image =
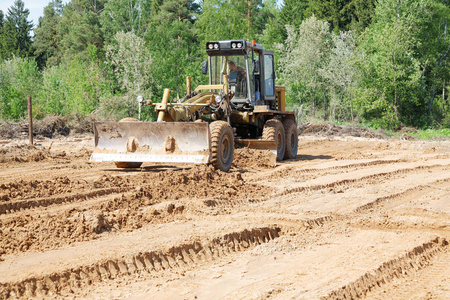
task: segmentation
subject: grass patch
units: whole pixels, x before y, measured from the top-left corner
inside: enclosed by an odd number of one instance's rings
[[[420,130],[417,132],[411,134],[422,140],[450,140],[450,129],[446,128],[444,129],[432,129]]]

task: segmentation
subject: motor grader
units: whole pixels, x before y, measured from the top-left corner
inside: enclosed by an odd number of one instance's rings
[[[199,86],[192,90],[190,80],[188,76],[185,97],[181,99],[171,97],[172,93],[169,89],[165,89],[161,103],[153,103],[149,100],[143,103],[144,106],[153,106],[157,114],[157,122],[145,122],[125,120],[118,122],[94,122],[95,149],[89,160],[98,162],[113,161],[120,168],[140,167],[143,162],[212,164],[217,169],[228,172],[232,163],[235,144],[260,149],[269,149],[276,153],[277,160],[294,158],[297,154],[298,142],[297,124],[294,113],[285,111],[285,87],[275,85],[274,52],[263,50],[262,45],[242,40],[209,41],[205,46],[208,59],[202,63],[202,73],[209,76],[209,84]]]

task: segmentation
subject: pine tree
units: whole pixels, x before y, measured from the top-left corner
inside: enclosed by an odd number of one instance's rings
[[[2,55],[2,49],[3,33],[3,27],[4,19],[4,15],[2,10],[0,10],[0,63],[3,56]]]
[[[341,13],[346,16],[347,23],[345,23],[345,29],[349,29],[357,33],[361,33],[365,28],[369,26],[372,20],[372,16],[374,15],[375,7],[375,0],[353,0],[346,4],[343,8]]]
[[[337,33],[340,31],[345,30],[347,26],[350,22],[349,14],[343,14],[342,10],[347,4],[351,2],[350,0],[310,0],[308,6],[305,13],[306,17],[309,17],[313,15],[320,20],[326,21],[330,24],[330,28]]]
[[[61,40],[62,59],[71,60],[75,59],[84,60],[88,60],[93,53],[94,48],[98,50],[103,48],[103,35],[100,22],[100,15],[104,8],[105,0],[73,0],[64,7],[63,13],[57,29],[60,34]]]
[[[284,24],[281,23],[280,20],[281,9],[277,8],[277,0],[264,0],[260,11],[255,21],[257,29],[258,43],[263,44],[265,49],[275,50],[277,44],[283,43],[285,36],[285,29]]]
[[[198,61],[198,39],[195,33],[193,23],[197,22],[195,17],[200,6],[192,0],[165,0],[159,7],[158,13],[152,17],[152,21],[149,25],[149,29],[146,35],[147,44],[154,60],[158,62],[153,68],[155,76],[155,80],[161,82],[164,86],[177,91],[178,95],[182,95],[181,88],[185,81],[184,76],[188,75],[193,76],[194,72],[191,67],[200,65]],[[155,95],[162,96],[159,90],[155,90]],[[201,70],[198,67],[194,70]]]
[[[152,3],[152,7],[151,11],[152,15],[157,15],[159,12],[161,4],[162,6],[163,0],[153,0]]]
[[[60,58],[60,37],[58,33],[58,24],[61,17],[62,9],[62,0],[52,0],[44,9],[44,16],[39,19],[39,26],[35,30],[34,44],[36,49],[35,54],[36,54],[38,63],[41,68],[45,65],[52,66],[59,64]]]
[[[194,23],[195,19],[195,14],[199,13],[199,8],[200,8],[198,4],[192,0],[165,0],[159,6],[159,10],[158,15],[154,16],[156,20],[161,21],[173,21],[177,20],[181,22],[186,20],[190,22],[190,23]]]
[[[2,10],[0,10],[0,33],[3,26],[4,18],[4,14]]]
[[[10,58],[14,56],[23,57],[28,57],[33,55],[33,44],[30,33],[33,26],[32,22],[27,20],[30,11],[24,7],[24,2],[20,0],[16,0],[12,6],[8,10],[6,19],[3,23],[0,44],[0,57],[4,59]]]
[[[326,21],[330,24],[330,28],[336,33],[342,31],[351,29],[361,33],[370,23],[373,12],[374,14],[375,0],[289,0],[285,0],[285,3],[281,11],[280,18],[280,22],[285,25],[288,24],[297,27],[306,19],[314,15],[318,20]]]
[[[0,58],[4,60],[11,58],[14,56],[18,56],[17,46],[18,36],[16,29],[11,19],[6,19],[3,24],[1,33],[0,46]]]
[[[305,12],[308,7],[309,0],[285,0],[284,5],[281,10],[280,15],[280,22],[284,25],[291,25],[298,28],[305,18]]]

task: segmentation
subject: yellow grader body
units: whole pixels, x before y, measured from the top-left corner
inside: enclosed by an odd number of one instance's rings
[[[297,130],[294,113],[284,111],[285,106],[284,87],[275,87],[273,61],[273,52],[261,50],[263,46],[239,40],[211,42],[207,44],[208,62],[202,66],[204,75],[209,73],[209,84],[199,86],[192,92],[189,76],[187,80],[186,98],[170,100],[171,91],[165,88],[161,103],[149,104],[154,107],[157,115],[157,122],[145,122],[125,120],[120,122],[94,122],[95,149],[90,161],[114,161],[118,167],[139,167],[143,162],[212,164],[217,168],[227,172],[231,166],[235,144],[253,148],[270,150],[276,154],[278,160],[295,157],[297,150]],[[246,66],[233,69],[234,60]]]

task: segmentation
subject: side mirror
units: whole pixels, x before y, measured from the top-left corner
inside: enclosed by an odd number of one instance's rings
[[[260,71],[259,64],[259,60],[254,60],[253,63],[253,72],[255,73],[259,73]]]
[[[202,64],[202,74],[205,75],[208,73],[208,61],[203,61]]]

